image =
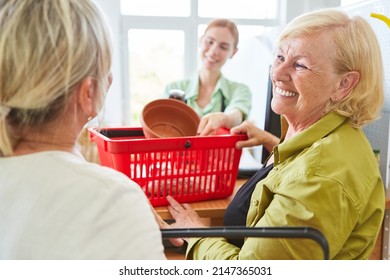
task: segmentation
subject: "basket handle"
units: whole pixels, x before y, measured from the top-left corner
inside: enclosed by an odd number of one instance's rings
[[[212,227],[210,228],[193,228],[171,229],[161,229],[162,238],[194,237],[213,237],[236,238],[251,237],[274,238],[302,238],[311,239],[317,242],[322,248],[324,256],[324,260],[329,260],[329,248],[328,243],[324,235],[319,230],[309,227]]]

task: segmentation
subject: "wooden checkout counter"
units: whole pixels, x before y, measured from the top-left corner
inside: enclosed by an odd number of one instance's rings
[[[221,226],[223,223],[223,218],[225,210],[228,205],[238,189],[241,186],[245,183],[247,179],[238,179],[236,182],[235,188],[233,193],[230,197],[223,199],[198,202],[191,203],[191,207],[211,226]],[[379,236],[374,250],[370,258],[370,259],[374,260],[378,260],[382,259],[382,249],[383,231],[383,227]],[[159,207],[155,207],[156,212],[165,220],[173,219],[169,212],[166,206],[161,206]],[[184,259],[184,253],[179,253],[171,249],[166,252],[168,259]],[[386,210],[390,210],[390,196],[386,196]]]

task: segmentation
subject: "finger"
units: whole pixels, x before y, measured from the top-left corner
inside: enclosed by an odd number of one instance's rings
[[[182,208],[181,204],[178,202],[172,197],[168,195],[166,198],[170,206],[174,208],[179,210],[180,209]]]
[[[181,205],[183,209],[188,210],[193,210],[191,206],[189,205],[191,204],[185,203]]]
[[[169,224],[164,221],[161,217],[155,210],[151,205],[150,205],[155,219],[159,226],[159,228],[169,228]]]
[[[170,239],[169,239],[172,244],[177,247],[179,247],[183,245],[184,244],[184,240],[181,238],[172,238]]]
[[[210,125],[206,125],[206,127],[198,134],[201,136],[205,136],[213,134],[214,130],[215,131]]]
[[[185,216],[187,216],[182,212],[186,210],[182,209],[177,209],[170,206],[168,206],[168,209],[172,217],[175,221],[182,221]]]
[[[202,136],[206,136],[211,134],[214,130],[212,122],[209,120],[208,119],[207,124],[206,122],[200,131],[199,130],[199,135]]]
[[[158,224],[160,229],[166,229],[170,228],[170,225],[164,221],[161,217],[157,218],[156,216],[156,220]]]
[[[154,215],[155,219],[157,222],[160,228],[168,228],[170,227],[168,223],[161,218],[161,215],[160,217],[157,213],[157,215]]]
[[[200,122],[197,130],[197,134],[201,134],[207,124],[208,120],[206,117],[203,117]]]
[[[257,145],[256,141],[254,139],[250,139],[248,140],[242,141],[238,141],[236,144],[236,148],[239,149],[247,147],[252,147]]]
[[[248,130],[247,129],[245,126],[239,126],[231,128],[230,133],[233,134],[246,134]]]
[[[179,203],[174,199],[170,196],[167,196],[167,199],[169,203],[168,207],[167,207],[170,213],[175,220],[179,217],[182,212],[185,211],[185,210],[180,203]]]
[[[179,213],[179,210],[176,208],[169,205],[167,207],[169,211],[172,215],[177,215],[175,214]]]

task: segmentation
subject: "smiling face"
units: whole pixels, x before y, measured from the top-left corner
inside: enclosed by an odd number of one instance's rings
[[[287,39],[281,43],[274,62],[271,68],[271,77],[273,84],[273,92],[272,109],[278,114],[282,114],[287,120],[292,128],[296,131],[302,130],[313,124],[324,115],[326,104],[332,100],[338,99],[339,94],[340,75],[335,74],[335,69],[332,63],[334,60],[336,47],[332,41],[330,36],[325,32],[317,32],[317,33],[306,35],[302,37]]]
[[[237,50],[234,46],[235,40],[232,34],[228,28],[224,27],[220,27],[216,26],[208,29],[205,34],[201,37],[200,42],[201,47],[200,52],[203,68],[212,71],[220,71],[220,70],[227,60],[233,56]]]

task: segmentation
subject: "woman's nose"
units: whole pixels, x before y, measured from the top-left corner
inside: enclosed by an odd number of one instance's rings
[[[291,76],[290,75],[288,66],[282,63],[283,64],[276,65],[274,64],[271,68],[271,78],[276,81],[287,81],[291,80]]]
[[[210,46],[209,51],[213,54],[217,54],[218,52],[218,44],[214,44]]]

